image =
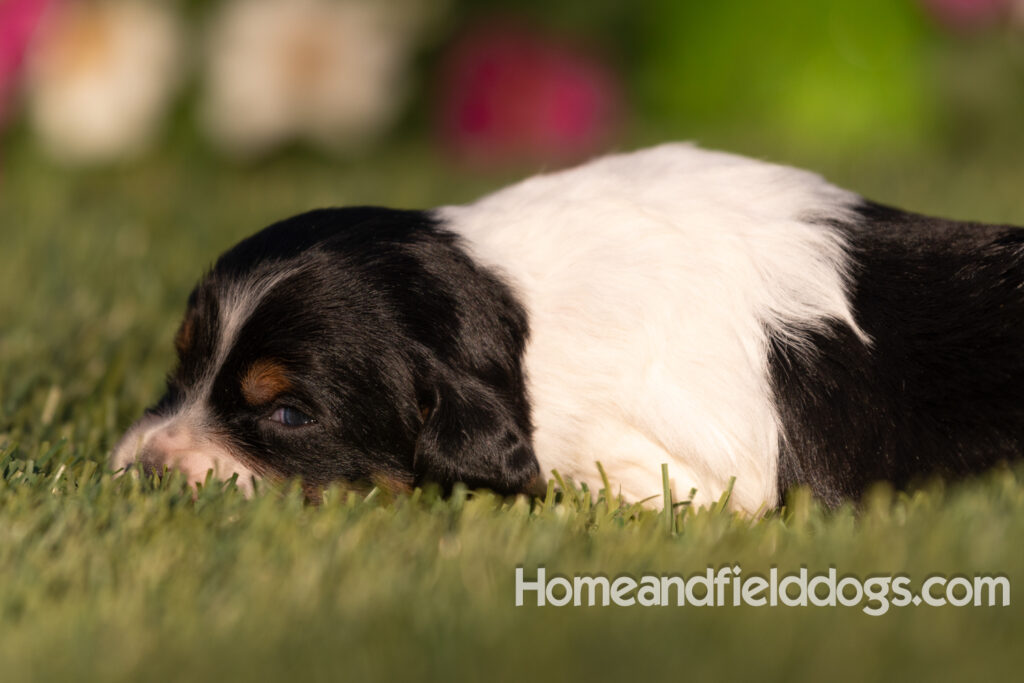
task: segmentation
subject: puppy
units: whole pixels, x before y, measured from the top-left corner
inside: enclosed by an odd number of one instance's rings
[[[212,474],[250,491],[256,479],[300,477],[310,492],[336,480],[383,482],[399,487],[460,482],[504,493],[526,492],[553,472],[598,486],[600,461],[617,491],[634,502],[661,494],[664,462],[676,499],[717,500],[735,476],[730,504],[746,512],[777,505],[789,486],[804,484],[829,505],[855,497],[879,479],[901,486],[926,475],[963,476],[1024,454],[1024,231],[1017,228],[934,219],[873,204],[810,173],[681,144],[596,159],[575,169],[534,177],[468,205],[416,211],[361,207],[312,211],[272,225],[224,253],[191,294],[175,343],[179,359],[162,399],[126,432],[112,453],[112,468],[180,469],[195,483]]]

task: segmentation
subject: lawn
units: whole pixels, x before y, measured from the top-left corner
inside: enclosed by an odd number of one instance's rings
[[[706,567],[739,564],[745,574],[801,569],[868,575],[906,573],[916,585],[932,574],[1003,574],[1018,591],[1024,574],[1024,469],[1004,469],[953,487],[935,483],[906,494],[878,488],[857,508],[824,511],[797,491],[785,509],[755,520],[717,509],[679,509],[671,528],[661,510],[621,506],[610,495],[570,488],[556,501],[507,500],[460,491],[446,501],[427,491],[396,498],[331,490],[322,506],[307,506],[294,491],[272,491],[248,501],[233,489],[205,488],[195,499],[174,480],[158,485],[110,477],[104,457],[118,435],[158,394],[172,359],[171,337],[193,281],[222,249],[268,222],[314,206],[373,203],[409,207],[464,201],[503,182],[447,167],[415,144],[345,165],[295,154],[254,168],[225,167],[186,145],[127,168],[59,172],[24,145],[13,144],[4,161],[0,187],[0,680],[317,680],[752,679],[763,680],[880,679],[990,679],[1019,676],[1024,619],[1015,594],[1009,607],[905,607],[873,618],[856,607],[514,607],[515,567],[565,574],[703,573]],[[1024,162],[1011,156],[976,159],[794,159],[880,201],[932,213],[1024,224]]]

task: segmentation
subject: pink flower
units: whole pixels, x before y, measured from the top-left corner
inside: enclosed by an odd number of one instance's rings
[[[473,164],[487,166],[521,163],[560,164],[574,161],[599,151],[611,138],[618,125],[622,107],[620,89],[612,71],[596,58],[570,45],[507,22],[487,24],[469,32],[449,53],[442,70],[439,122],[442,141],[454,155]]]
[[[999,19],[1010,4],[1010,0],[922,0],[923,3],[934,16],[943,23],[953,28],[969,30],[990,24]]]
[[[50,0],[6,0],[0,3],[0,124],[8,115],[9,99],[12,94],[28,44],[43,12]]]

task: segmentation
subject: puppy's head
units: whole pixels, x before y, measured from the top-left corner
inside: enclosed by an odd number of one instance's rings
[[[509,289],[496,277],[474,263],[455,238],[426,213],[364,208],[314,211],[271,226],[225,253],[191,294],[175,343],[179,360],[162,399],[128,430],[112,452],[114,470],[137,464],[146,472],[180,469],[193,482],[238,475],[238,486],[250,491],[255,479],[299,477],[310,491],[334,481],[386,483],[403,487],[432,481],[447,487],[458,481],[506,493],[526,490],[540,472],[531,444],[531,430],[521,362],[527,331],[525,315]]]

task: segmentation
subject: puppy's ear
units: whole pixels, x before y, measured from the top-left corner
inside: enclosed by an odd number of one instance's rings
[[[503,494],[533,492],[539,480],[540,468],[531,444],[528,421],[524,416],[517,420],[515,408],[493,390],[475,381],[453,382],[443,381],[435,386],[422,410],[425,418],[416,446],[414,468],[418,482],[432,481],[446,488],[460,481],[471,487],[481,487]]]

